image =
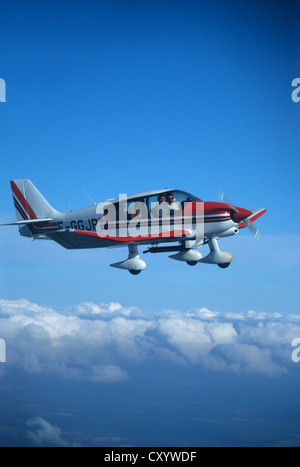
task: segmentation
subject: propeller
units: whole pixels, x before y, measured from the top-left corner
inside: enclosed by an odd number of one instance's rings
[[[250,230],[255,237],[257,239],[258,239],[260,235],[259,231],[254,225],[248,218],[243,218],[242,221]],[[239,209],[231,203],[231,202],[225,195],[221,190],[219,196],[220,201],[225,203],[229,205],[231,207],[232,211],[238,214],[240,213]]]

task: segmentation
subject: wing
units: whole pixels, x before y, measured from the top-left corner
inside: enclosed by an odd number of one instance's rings
[[[105,239],[114,242],[120,243],[141,242],[145,241],[161,239],[170,238],[179,238],[187,236],[191,234],[191,232],[187,230],[174,230],[157,233],[153,233],[150,235],[126,236],[122,237],[118,236],[109,236],[109,235],[92,232],[81,231],[75,230],[74,232],[77,234],[85,235],[93,238],[97,237],[100,239]]]
[[[177,239],[179,240],[191,234],[191,232],[187,230],[177,230],[148,235],[132,236],[120,237],[103,234],[99,234],[95,232],[72,230],[63,230],[47,233],[47,236],[61,245],[65,248],[70,249],[77,249],[96,248],[126,245],[132,243],[153,243],[159,240]]]

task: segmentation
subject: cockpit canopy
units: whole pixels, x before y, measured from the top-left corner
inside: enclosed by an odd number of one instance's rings
[[[113,204],[116,208],[117,218],[122,217],[124,220],[124,216],[128,215],[128,219],[132,218],[138,211],[143,219],[154,217],[159,217],[159,208],[163,195],[166,199],[164,203],[168,204],[168,199],[172,196],[173,209],[182,211],[185,205],[194,201],[201,201],[199,198],[186,192],[179,190],[172,190],[167,188],[167,189],[134,194],[129,196],[123,195],[118,199],[109,200],[109,204]]]

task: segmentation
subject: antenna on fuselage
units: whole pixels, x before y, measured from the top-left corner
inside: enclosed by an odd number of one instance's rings
[[[86,195],[90,200],[93,204],[95,207],[97,204],[89,194],[86,190],[83,190]]]

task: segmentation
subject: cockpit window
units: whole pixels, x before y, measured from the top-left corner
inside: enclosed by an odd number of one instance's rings
[[[184,210],[185,203],[189,203],[199,199],[194,196],[184,192],[176,190],[174,191],[166,190],[165,192],[149,197],[149,206],[151,214],[151,217],[165,217],[170,216],[177,216],[181,215],[183,208]]]
[[[185,192],[178,190],[173,190],[166,189],[166,192],[157,192],[156,194],[133,197],[132,195],[129,199],[126,196],[118,201],[113,203],[115,213],[114,218],[117,222],[128,220],[126,221],[136,220],[145,220],[149,218],[168,217],[176,217],[181,215],[186,205],[193,201],[199,200],[198,198]]]

